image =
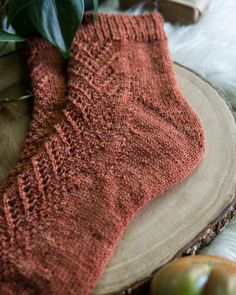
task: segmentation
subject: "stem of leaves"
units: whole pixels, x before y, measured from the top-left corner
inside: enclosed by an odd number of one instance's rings
[[[94,21],[96,21],[97,17],[99,4],[99,0],[93,0],[94,12]]]
[[[31,95],[26,95],[15,99],[3,98],[5,99],[0,99],[0,106],[1,104],[12,103],[22,101],[27,99],[33,96]]]

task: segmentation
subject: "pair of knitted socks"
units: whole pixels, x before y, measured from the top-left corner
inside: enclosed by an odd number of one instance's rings
[[[136,16],[112,15],[100,14],[94,24],[91,14],[86,15],[74,41],[73,47],[66,74],[63,64],[63,59],[55,48],[43,39],[36,37],[28,40],[28,59],[35,101],[32,122],[23,152],[19,161],[6,182],[1,188],[0,211],[0,293],[4,295],[28,294],[57,295],[87,295],[91,293],[129,223],[140,209],[169,188],[185,179],[201,161],[204,151],[204,134],[199,120],[179,90],[174,76],[172,63],[168,52],[162,17],[157,13]]]

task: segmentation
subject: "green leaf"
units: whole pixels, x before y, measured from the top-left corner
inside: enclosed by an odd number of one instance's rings
[[[39,0],[26,7],[27,9],[28,15],[31,21],[34,26],[42,35],[59,49],[65,58],[66,58],[70,55],[71,45],[82,19],[84,11],[84,0],[68,0],[64,1],[60,0]]]
[[[12,22],[18,13],[20,12],[29,5],[38,0],[9,0],[8,9],[8,15],[7,26],[9,27]]]
[[[93,0],[94,10],[94,20],[96,20],[98,12],[99,2],[99,0]]]
[[[12,25],[17,34],[22,36],[25,37],[29,35],[36,34],[37,34],[37,30],[36,29],[32,23],[31,20],[28,15],[27,9],[24,9],[20,11],[14,19],[12,23]]]
[[[25,39],[17,35],[2,31],[0,31],[0,41],[7,42],[21,42],[25,41]]]

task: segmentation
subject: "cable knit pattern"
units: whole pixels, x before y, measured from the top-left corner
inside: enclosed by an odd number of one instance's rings
[[[65,87],[61,59],[54,48],[47,57],[41,39],[34,38],[29,42],[32,83],[36,100],[34,116],[27,141],[28,148],[22,154],[22,158],[28,159],[18,165],[10,180],[1,190],[2,196],[0,203],[0,293],[10,295],[22,294],[83,295],[90,295],[129,223],[140,210],[163,192],[186,178],[201,161],[205,150],[204,135],[199,119],[188,104],[178,88],[173,71],[173,66],[168,52],[162,17],[156,13],[136,16],[99,14],[97,22],[92,22],[92,15],[86,15],[74,41],[72,52],[68,67],[67,96],[63,98]],[[36,58],[44,54],[44,61]],[[38,135],[34,135],[41,124]]]

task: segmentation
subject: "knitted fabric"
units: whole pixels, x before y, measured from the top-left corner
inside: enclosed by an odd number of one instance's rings
[[[0,202],[0,293],[14,295],[18,294],[87,295],[91,293],[129,223],[140,210],[163,192],[186,178],[201,161],[204,151],[204,134],[199,120],[181,93],[177,85],[167,47],[167,42],[163,29],[163,20],[158,13],[135,16],[109,15],[101,14],[95,23],[91,22],[92,15],[86,15],[74,41],[72,53],[68,67],[67,94],[64,98],[65,83],[61,59],[56,50],[49,46],[51,54],[44,54],[44,62],[39,58],[44,50],[46,42],[36,38],[30,41],[32,81],[36,98],[35,111],[39,116],[34,116],[27,141],[25,161],[19,163],[14,174],[1,191],[2,195]],[[42,97],[44,107],[41,112],[37,104]],[[42,127],[36,137],[34,133],[41,122]]]
[[[56,121],[57,120],[66,100],[65,94],[66,82],[66,76],[63,64],[64,64],[63,58],[57,50],[48,42],[42,38],[35,38],[33,37],[26,41],[25,52],[25,56],[27,56],[27,62],[29,70],[29,75],[32,85],[32,91],[34,95],[34,105],[30,127],[24,147],[16,166],[1,186],[0,191],[1,194],[7,186],[14,182],[19,172],[24,169],[24,165],[38,150],[53,131],[53,126]]]

